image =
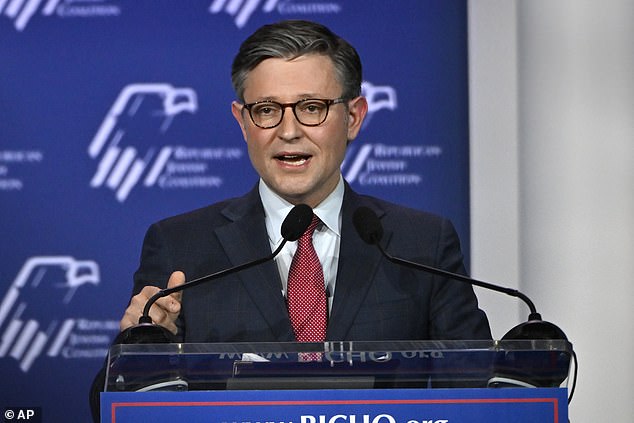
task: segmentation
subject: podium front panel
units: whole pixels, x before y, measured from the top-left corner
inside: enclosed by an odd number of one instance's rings
[[[297,390],[165,392],[126,393],[104,392],[101,397],[102,423],[128,423],[146,421],[172,423],[176,421],[185,421],[189,423],[267,422],[286,423],[453,423],[457,422],[482,423],[564,423],[568,421],[566,397],[566,388],[534,388],[490,389],[447,389]]]

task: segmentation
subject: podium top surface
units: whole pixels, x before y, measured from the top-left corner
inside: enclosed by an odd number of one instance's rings
[[[329,341],[321,343],[279,342],[247,342],[225,343],[177,343],[155,344],[121,344],[113,345],[110,350],[110,356],[142,355],[184,355],[219,354],[244,354],[316,352],[325,353],[358,352],[391,352],[438,351],[457,352],[480,351],[558,351],[566,353],[572,353],[572,346],[569,341],[561,340],[416,340],[394,341]]]

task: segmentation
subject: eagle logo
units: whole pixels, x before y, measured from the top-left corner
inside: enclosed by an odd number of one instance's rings
[[[113,190],[119,203],[125,201],[133,188],[141,181],[147,186],[153,186],[172,153],[172,147],[166,145],[160,148],[158,146],[175,118],[182,113],[196,113],[198,106],[196,92],[190,88],[177,88],[165,83],[139,83],[127,85],[123,88],[102,122],[88,149],[89,156],[99,162],[95,173],[89,185],[94,188],[105,186]]]

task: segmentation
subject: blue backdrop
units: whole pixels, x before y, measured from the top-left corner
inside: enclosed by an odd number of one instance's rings
[[[465,252],[469,251],[467,52],[466,1],[268,0],[202,0],[183,2],[165,0],[0,0],[0,370],[4,380],[0,387],[0,406],[41,406],[46,421],[88,421],[87,388],[101,363],[127,303],[145,229],[155,220],[244,193],[257,182],[238,127],[229,112],[234,95],[230,83],[230,65],[241,41],[261,24],[288,18],[314,19],[329,26],[357,47],[364,63],[364,90],[371,108],[360,136],[351,145],[342,171],[355,190],[451,217],[460,234]]]

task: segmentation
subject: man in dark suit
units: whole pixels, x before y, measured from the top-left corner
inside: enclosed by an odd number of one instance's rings
[[[241,128],[252,164],[260,176],[257,186],[246,195],[156,223],[147,231],[140,266],[136,273],[133,297],[121,321],[121,330],[136,324],[146,302],[160,287],[179,285],[191,279],[268,255],[281,243],[280,224],[287,212],[296,204],[308,204],[320,221],[312,240],[323,271],[323,289],[327,297],[327,340],[484,339],[492,337],[485,314],[479,309],[473,289],[468,285],[393,264],[381,257],[379,250],[364,243],[352,226],[352,215],[360,205],[376,211],[385,230],[383,245],[403,258],[460,273],[465,272],[457,234],[448,220],[355,193],[342,178],[340,169],[348,144],[357,137],[368,108],[365,98],[360,95],[361,64],[355,48],[323,26],[306,21],[287,21],[260,28],[243,43],[233,63],[232,79],[238,100],[232,103],[232,112]],[[287,308],[287,280],[296,245],[289,241],[276,260],[156,301],[149,316],[187,342],[287,341],[297,340]]]

